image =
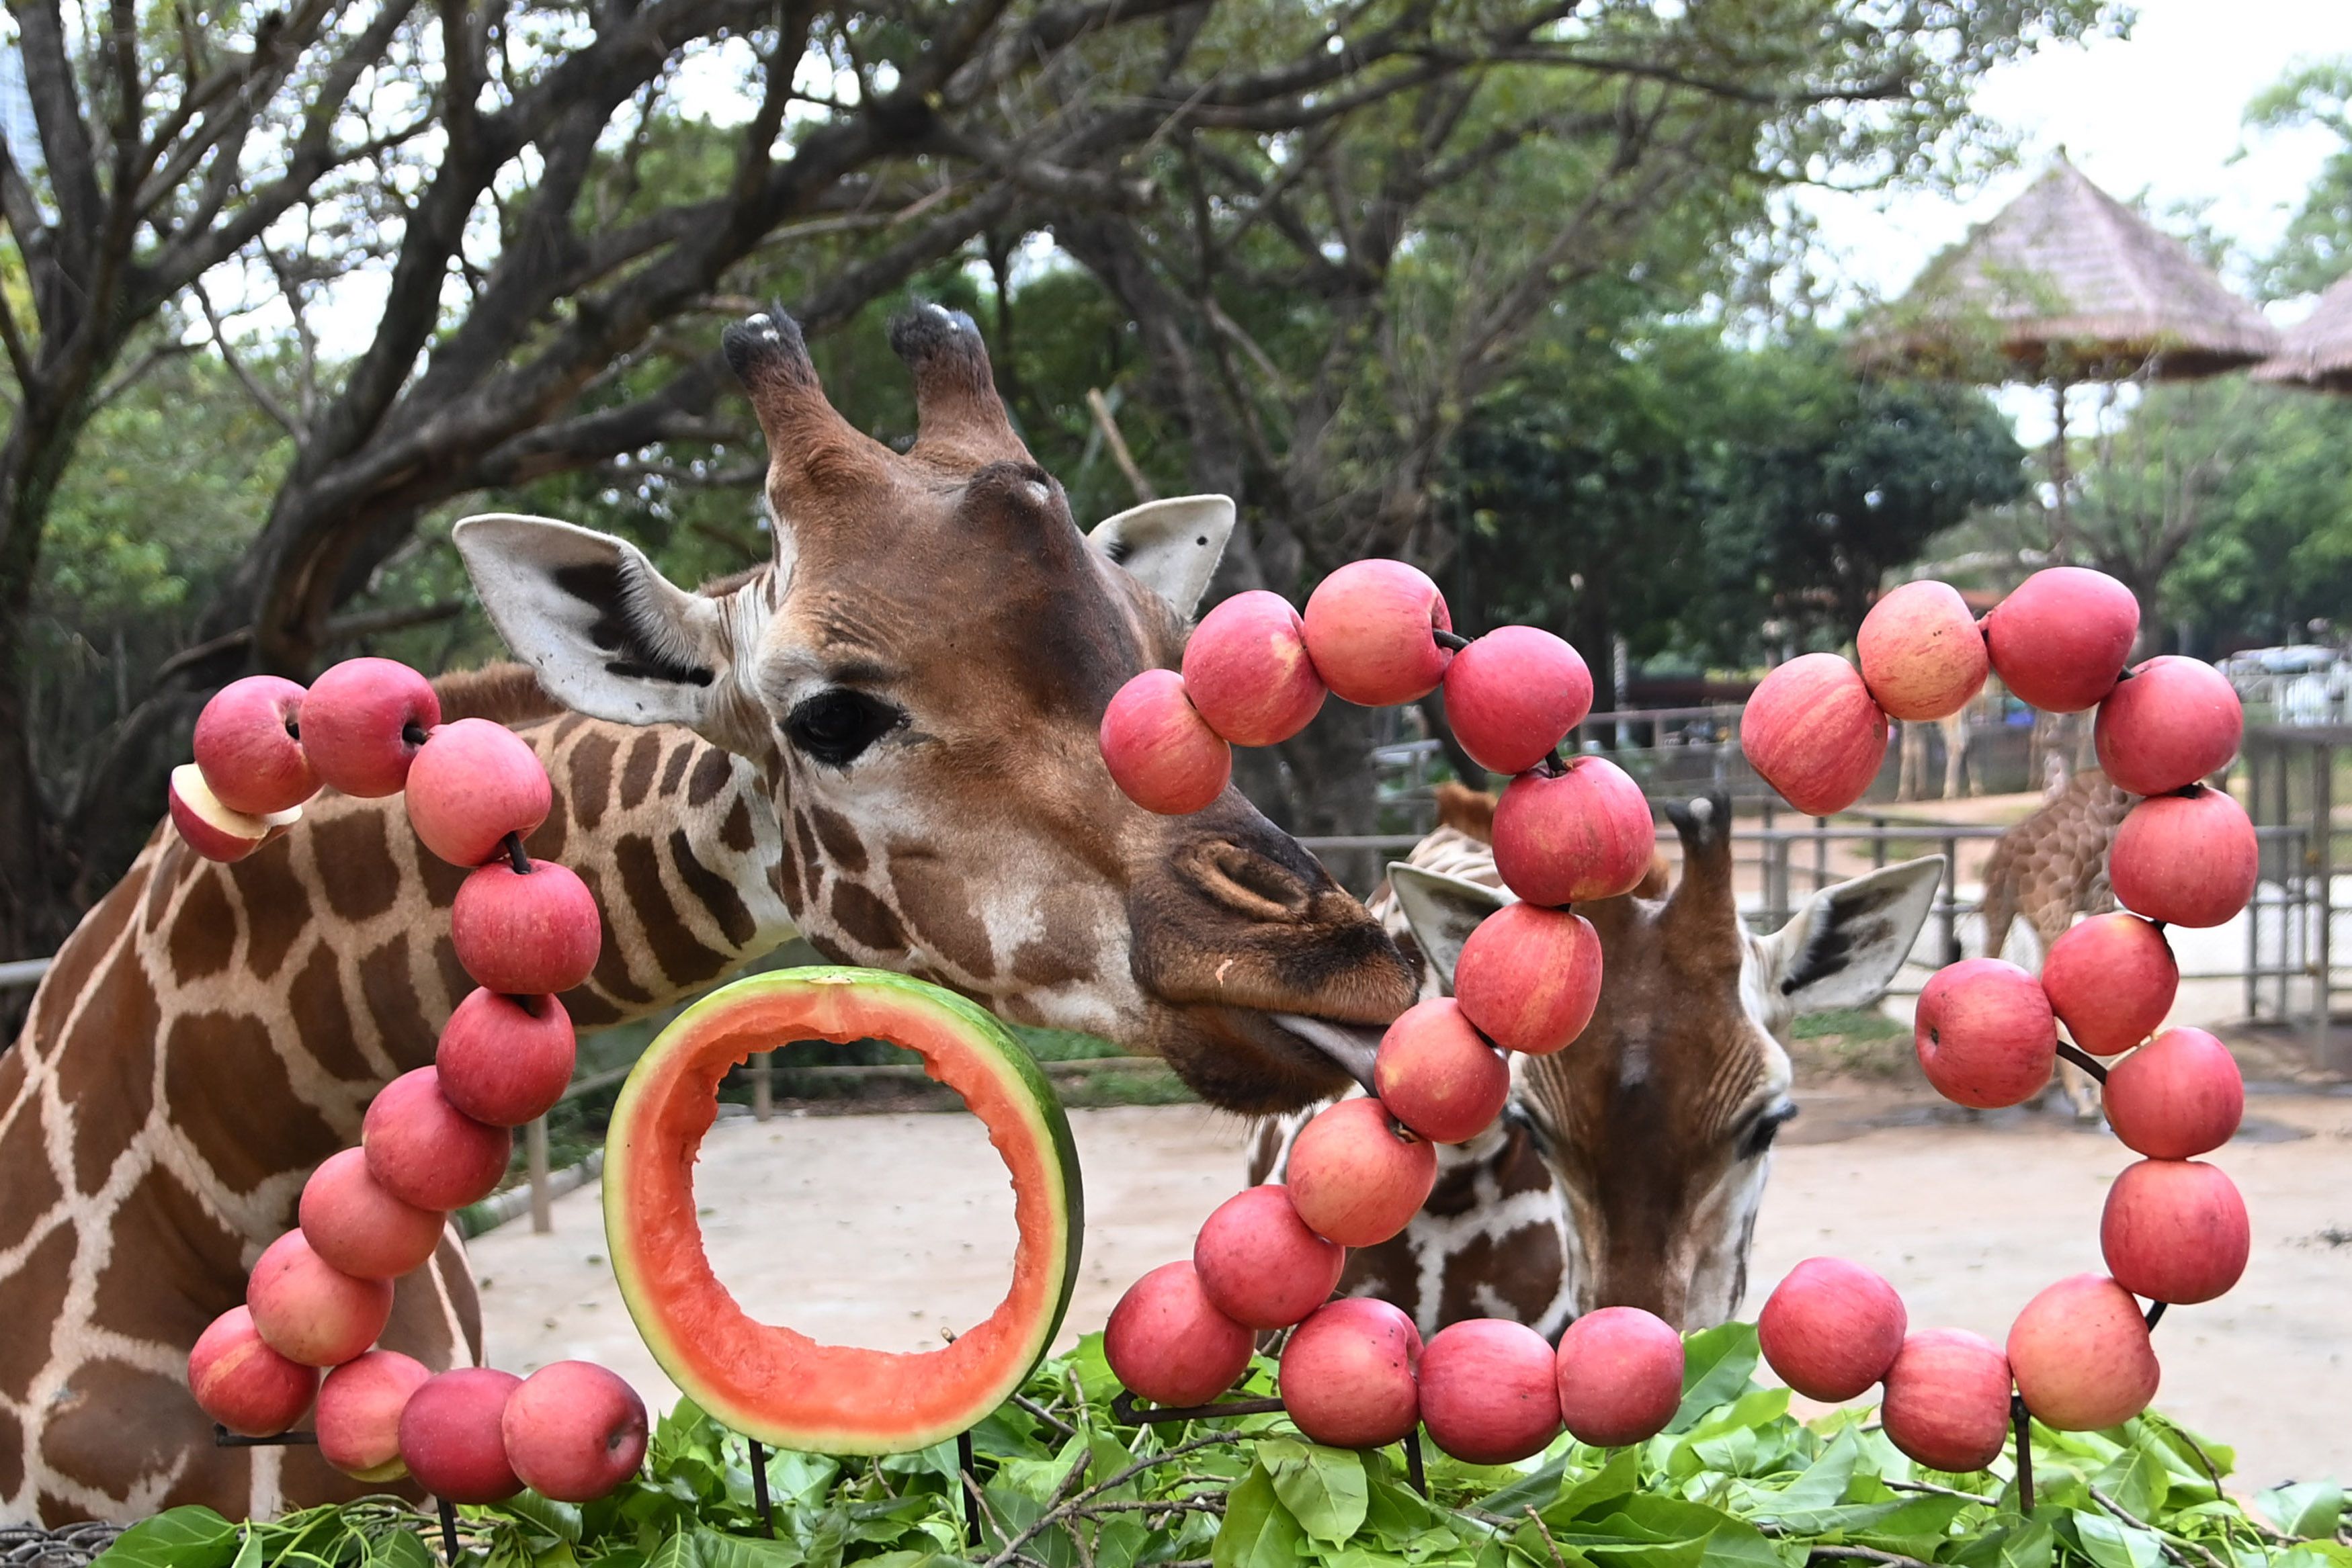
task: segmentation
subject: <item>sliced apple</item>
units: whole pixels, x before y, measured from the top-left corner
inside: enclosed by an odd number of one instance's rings
[[[168,793],[169,813],[178,831],[190,847],[207,860],[230,863],[247,856],[268,836],[273,825],[262,819],[235,810],[222,803],[205,781],[197,765],[192,762],[176,767],[171,774]]]

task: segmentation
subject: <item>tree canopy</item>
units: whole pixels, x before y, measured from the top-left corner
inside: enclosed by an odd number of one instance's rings
[[[680,575],[735,566],[762,544],[748,502],[761,455],[715,349],[722,320],[772,297],[807,322],[844,407],[886,435],[908,422],[870,321],[912,288],[972,306],[995,340],[1007,392],[1041,455],[1097,513],[1149,486],[1234,493],[1245,519],[1224,585],[1298,588],[1346,556],[1384,550],[1450,570],[1447,455],[1473,414],[1508,392],[1538,338],[1634,343],[1661,322],[1714,312],[1768,247],[1774,193],[1794,183],[1946,180],[1999,151],[1969,99],[1985,69],[2118,20],[2110,0],[1747,0],[1662,7],[1643,0],[1366,0],[1341,7],[1249,0],[888,0],[863,6],[688,0],[583,5],[297,0],[282,10],[117,5],[95,12],[16,0],[11,22],[35,136],[0,147],[0,329],[8,425],[0,447],[0,953],[45,952],[144,837],[194,710],[218,683],[255,668],[300,674],[354,647],[395,646],[429,661],[486,650],[439,529],[459,505],[494,498],[651,535]],[[1335,716],[1279,760],[1297,820],[1360,824],[1361,716]],[[1816,559],[1865,570],[1861,533]]]

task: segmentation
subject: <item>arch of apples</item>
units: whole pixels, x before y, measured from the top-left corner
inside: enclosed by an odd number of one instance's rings
[[[1303,615],[1276,594],[1254,591],[1220,603],[1194,629],[1179,672],[1150,670],[1125,686],[1107,709],[1100,743],[1114,779],[1137,803],[1170,814],[1206,809],[1230,779],[1232,744],[1271,745],[1298,733],[1330,695],[1367,706],[1417,701],[1441,686],[1454,737],[1479,765],[1511,777],[1495,813],[1496,870],[1519,900],[1481,923],[1458,956],[1454,996],[1419,1003],[1389,1026],[1375,1059],[1371,1096],[1342,1100],[1314,1116],[1293,1141],[1282,1183],[1247,1189],[1221,1206],[1201,1228],[1192,1259],[1154,1269],[1128,1291],[1108,1320],[1105,1353],[1129,1392],[1166,1406],[1213,1400],[1245,1370],[1256,1331],[1287,1330],[1277,1376],[1284,1408],[1304,1434],[1319,1442],[1359,1448],[1398,1441],[1421,1426],[1442,1450],[1470,1462],[1506,1463],[1540,1451],[1563,1427],[1597,1445],[1639,1441],[1664,1428],[1682,1396],[1683,1342],[1666,1322],[1640,1309],[1610,1308],[1579,1319],[1555,1349],[1530,1328],[1501,1318],[1455,1322],[1423,1343],[1412,1321],[1388,1302],[1331,1299],[1349,1247],[1374,1246],[1400,1233],[1429,1196],[1436,1173],[1434,1144],[1467,1142],[1494,1124],[1509,1092],[1508,1051],[1549,1054],[1582,1034],[1598,998],[1603,964],[1595,931],[1570,905],[1630,893],[1647,873],[1655,849],[1653,819],[1638,784],[1607,758],[1558,752],[1591,704],[1591,674],[1572,646],[1538,628],[1513,625],[1469,641],[1454,635],[1443,594],[1425,575],[1403,562],[1367,559],[1339,569],[1311,594]]]
[[[190,1387],[201,1408],[226,1429],[254,1439],[283,1435],[315,1403],[316,1440],[326,1461],[361,1480],[387,1482],[406,1474],[445,1502],[496,1502],[529,1486],[557,1500],[592,1501],[636,1470],[646,1443],[646,1412],[633,1388],[609,1370],[582,1362],[556,1362],[528,1377],[474,1366],[436,1374],[410,1356],[373,1346],[389,1322],[395,1281],[432,1259],[451,1211],[489,1196],[509,1167],[513,1129],[551,1110],[571,1082],[576,1054],[572,1026],[556,994],[585,981],[600,953],[603,925],[592,894],[568,868],[528,856],[521,841],[550,812],[552,787],[534,751],[503,725],[469,717],[443,725],[435,690],[420,673],[391,660],[362,657],[331,667],[310,687],[263,675],[225,686],[198,717],[192,762],[173,770],[168,796],[172,818],[188,846],[215,862],[239,860],[295,821],[321,785],[361,799],[401,794],[424,850],[468,871],[451,912],[456,957],[478,987],[458,1004],[441,1034],[435,1063],[395,1078],[367,1107],[361,1146],[334,1155],[312,1172],[300,1197],[298,1226],[265,1249],[249,1276],[246,1301],[206,1328],[189,1358]]]
[[[1503,1050],[1557,1051],[1580,1035],[1599,993],[1601,957],[1591,927],[1567,905],[1631,891],[1654,852],[1641,791],[1609,761],[1556,750],[1590,708],[1591,677],[1572,647],[1537,628],[1507,627],[1470,643],[1453,635],[1442,593],[1410,565],[1375,559],[1341,568],[1315,591],[1302,616],[1271,592],[1240,594],[1202,618],[1178,672],[1146,671],[1109,705],[1100,740],[1114,778],[1137,802],[1164,813],[1204,810],[1229,780],[1231,744],[1270,745],[1298,733],[1330,693],[1365,706],[1415,701],[1443,685],[1450,726],[1475,761],[1512,777],[1495,814],[1496,868],[1520,901],[1482,923],[1461,952],[1454,998],[1418,1004],[1390,1026],[1376,1058],[1373,1097],[1342,1101],[1315,1116],[1294,1141],[1284,1184],[1248,1189],[1219,1207],[1200,1230],[1192,1259],[1152,1270],[1113,1311],[1105,1351],[1129,1392],[1169,1406],[1212,1401],[1246,1368],[1256,1331],[1287,1330],[1277,1378],[1284,1406],[1306,1436],[1341,1447],[1376,1447],[1424,1427],[1438,1448],[1472,1462],[1506,1462],[1541,1451],[1562,1427],[1597,1446],[1640,1441],[1664,1428],[1681,1396],[1682,1343],[1652,1313],[1610,1307],[1578,1319],[1554,1351],[1523,1324],[1486,1318],[1452,1323],[1423,1345],[1411,1321],[1386,1302],[1331,1299],[1349,1247],[1378,1244],[1401,1231],[1432,1190],[1435,1142],[1465,1142],[1492,1124],[1509,1091]],[[2056,713],[2098,708],[2096,750],[2111,779],[2140,797],[2116,836],[2110,880],[2128,912],[2085,922],[2052,946],[2042,979],[1994,958],[1948,966],[1921,995],[1916,1050],[1937,1091],[1968,1106],[2013,1105],[2041,1090],[2054,1070],[2062,1020],[2082,1051],[2130,1055],[2105,1078],[2111,1125],[2143,1159],[2114,1185],[2101,1230],[2109,1274],[2062,1280],[2027,1304],[2003,1349],[1962,1330],[1910,1331],[1899,1294],[1873,1270],[1840,1259],[1807,1260],[1774,1290],[1758,1324],[1767,1360],[1799,1394],[1840,1402],[1884,1384],[1884,1428],[1906,1455],[1941,1470],[1974,1470],[1993,1458],[2010,1432],[2016,1402],[2055,1428],[2109,1427],[2140,1413],[2158,1383],[2149,1330],[2164,1304],[2212,1300],[2235,1283],[2248,1255],[2246,1211],[2225,1175],[2193,1159],[2228,1141],[2242,1111],[2242,1085],[2229,1052],[2201,1030],[2155,1031],[2170,1008],[2179,974],[2161,927],[2222,924],[2251,897],[2258,861],[2252,826],[2230,797],[2201,783],[2234,756],[2243,726],[2236,695],[2210,665],[2164,656],[2123,669],[2138,628],[2137,601],[2105,574],[2063,567],[2036,574],[1979,623],[1948,584],[1915,582],[1885,596],[1860,629],[1860,669],[1835,654],[1809,654],[1776,668],[1747,705],[1742,745],[1757,771],[1800,810],[1825,816],[1856,802],[1883,765],[1890,717],[1923,721],[1959,712],[1994,672],[2024,701]]]

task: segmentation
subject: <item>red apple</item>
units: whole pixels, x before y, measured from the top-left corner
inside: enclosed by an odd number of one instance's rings
[[[1216,734],[1233,744],[1256,747],[1275,745],[1300,732],[1319,710],[1328,690],[1307,654],[1302,618],[1281,595],[1264,591],[1247,591],[1223,601],[1204,616],[1191,633],[1182,659],[1182,690],[1198,714]]]
[[[488,719],[468,716],[432,730],[409,768],[404,795],[411,825],[426,848],[441,859],[457,866],[478,866],[501,853],[501,842],[509,833],[530,834],[546,819],[551,805],[551,788],[545,768],[529,744],[512,731]]]
[[[394,1280],[423,1265],[437,1249],[446,1222],[446,1214],[414,1206],[391,1194],[369,1173],[365,1151],[351,1147],[332,1155],[314,1171],[303,1188],[299,1208],[300,1230],[315,1253],[331,1267],[358,1279]]]
[[[568,1013],[553,995],[513,996],[478,988],[460,1001],[442,1032],[436,1058],[441,1091],[457,1109],[478,1121],[499,1126],[520,1126],[547,1113],[568,1089],[576,1061],[576,1038]]]
[[[1946,582],[1923,580],[1904,584],[1882,597],[1863,620],[1856,640],[1862,677],[1876,704],[1889,717],[1907,721],[1934,721],[1958,713],[1981,689],[1990,665],[1983,635],[1958,592]]]
[[[1577,1441],[1600,1448],[1644,1441],[1663,1431],[1676,1413],[1683,1395],[1685,1352],[1681,1336],[1660,1317],[1636,1307],[1606,1307],[1573,1321],[1562,1336],[1556,1357],[1556,1392],[1565,1426]]]
[[[1182,1261],[1163,1265],[1145,1274],[1127,1290],[1111,1312],[1105,1331],[1104,1352],[1112,1372],[1131,1393],[1160,1405],[1181,1406],[1208,1403],[1232,1385],[1247,1367],[1254,1343],[1251,1330],[1223,1313],[1211,1301],[1192,1263]]]
[[[509,1373],[484,1367],[466,1367],[437,1374],[412,1393],[401,1416],[398,1429],[400,1455],[413,1479],[429,1493],[455,1505],[501,1501],[522,1490],[523,1483],[512,1469],[506,1451],[502,1425],[504,1407],[523,1380]]]
[[[530,1375],[508,1398],[500,1422],[507,1456],[518,1478],[542,1495],[558,1501],[583,1503],[604,1498],[637,1472],[647,1448],[648,1422],[646,1405],[628,1383],[603,1366],[577,1360],[551,1363]]]
[[[451,930],[459,964],[479,986],[508,996],[561,993],[584,982],[594,968],[603,945],[603,924],[593,895],[576,874],[560,863],[541,860],[520,873],[504,861],[479,866],[461,883],[451,911]]]
[[[193,1396],[205,1415],[230,1431],[247,1437],[271,1437],[290,1428],[310,1406],[319,1388],[319,1372],[280,1354],[259,1338],[249,1308],[240,1305],[218,1316],[200,1335],[188,1358],[188,1381]]]
[[[1549,1054],[1563,1049],[1581,1035],[1596,1006],[1603,977],[1602,953],[1593,926],[1580,915],[1521,902],[1503,906],[1481,921],[1465,942],[1456,961],[1453,992],[1465,1019],[1484,1036],[1506,1049],[1531,1054]]]
[[[1350,1248],[1376,1245],[1402,1232],[1429,1196],[1435,1181],[1435,1147],[1424,1139],[1393,1129],[1388,1109],[1376,1098],[1341,1100],[1315,1115],[1294,1139],[1284,1177],[1300,1218],[1319,1236]]]
[[[1423,1138],[1435,1143],[1458,1144],[1475,1136],[1494,1124],[1510,1092],[1510,1071],[1503,1056],[1471,1027],[1454,998],[1441,998],[1422,1001],[1394,1020],[1385,1032],[1375,1061],[1375,1085],[1380,1099],[1398,1120]]]
[[[2140,608],[2128,588],[2104,572],[2060,566],[2035,572],[2009,595],[1984,619],[1985,635],[1992,669],[2014,695],[2030,706],[2054,713],[2083,712],[2101,701],[2116,685],[2137,633]]]
[[[215,798],[230,810],[262,817],[300,805],[317,790],[319,781],[297,732],[305,689],[294,682],[269,675],[254,675],[233,682],[214,695],[198,716],[193,737],[193,757]]]
[[[1105,712],[1098,737],[1100,753],[1118,787],[1131,800],[1147,810],[1165,816],[1200,811],[1219,797],[1231,779],[1232,748],[1191,704],[1182,677],[1174,671],[1151,669],[1136,675],[1119,689]]]
[[[302,744],[320,779],[347,795],[378,799],[402,792],[411,762],[431,730],[440,724],[440,704],[428,680],[415,670],[392,660],[362,656],[331,666],[313,682],[302,704],[299,723]]]
[[[2117,1139],[2138,1154],[2159,1159],[2184,1160],[2221,1147],[2235,1134],[2243,1113],[2244,1090],[2240,1070],[2228,1048],[2206,1030],[2184,1027],[2167,1030],[2110,1069],[2104,1089],[2105,1113]]]
[[[1742,713],[1739,739],[1742,751],[1758,774],[1800,812],[1822,817],[1845,810],[1862,798],[1877,776],[1888,745],[1888,720],[1855,668],[1837,654],[1819,653],[1801,655],[1774,668],[1754,690]]]
[[[1193,1249],[1193,1266],[1208,1299],[1227,1316],[1253,1330],[1275,1330],[1297,1324],[1328,1300],[1345,1265],[1345,1249],[1313,1233],[1299,1218],[1286,1186],[1269,1184],[1248,1188],[1222,1204],[1202,1226]]]
[[[246,1292],[254,1327],[267,1343],[289,1359],[316,1368],[338,1365],[361,1354],[382,1334],[391,1314],[394,1290],[389,1281],[360,1279],[341,1272],[320,1260],[299,1229],[284,1234],[265,1249],[254,1266]]]
[[[1984,1469],[2001,1450],[2010,1432],[2011,1374],[2003,1352],[1980,1336],[1958,1329],[1929,1329],[1909,1334],[1886,1373],[1880,1415],[1885,1434],[1898,1449],[1919,1464],[1948,1472],[1968,1472]]]
[[[1451,631],[1450,614],[1437,585],[1424,573],[1402,561],[1368,559],[1349,563],[1327,577],[1309,597],[1303,618],[1306,643],[1314,666],[1330,690],[1349,702],[1374,706],[1413,702],[1438,687],[1453,654],[1433,639],[1433,631]]]
[[[2048,1427],[2063,1430],[2096,1430],[2118,1425],[2142,1412],[2157,1391],[2160,1372],[2139,1305],[2121,1285],[2107,1276],[2085,1273],[2060,1281],[2034,1297],[2013,1322],[2006,1351],[2018,1390],[2031,1414]]]
[[[2250,1223],[2243,1199],[2230,1178],[2217,1167],[2197,1161],[2144,1159],[2124,1169],[2109,1190],[2101,1222],[2102,1255],[2116,1282],[2133,1294],[2174,1304],[2193,1304],[2215,1299],[2232,1288],[2243,1272],[2250,1253]]]
[[[1561,1429],[1560,1397],[1552,1346],[1532,1329],[1509,1320],[1484,1318],[1457,1321],[1433,1336],[1423,1349],[1418,1369],[1422,1419],[1433,1442],[1444,1453],[1471,1464],[1512,1463],[1541,1451]]]
[[[1538,905],[1558,906],[1619,896],[1634,889],[1648,873],[1655,850],[1654,823],[1640,786],[1615,764],[1597,756],[1570,758],[1562,774],[1526,773],[1514,779],[1502,793],[1493,821],[1493,847],[1497,869],[1508,887],[1522,899]]]
[[[1420,1394],[1414,1370],[1423,1351],[1422,1338],[1411,1319],[1391,1303],[1365,1298],[1350,1298],[1330,1302],[1309,1316],[1287,1339],[1280,1358],[1278,1390],[1290,1420],[1311,1440],[1336,1448],[1367,1448],[1399,1441],[1412,1431],[1420,1417]]]
[[[2079,1047],[2097,1056],[2115,1055],[2142,1042],[2161,1024],[2175,998],[2179,978],[2178,964],[2162,933],[2148,922],[2126,912],[2093,916],[2073,926],[2053,943],[2042,965],[2042,982],[2053,1011]]]
[[[398,1352],[373,1350],[329,1373],[320,1391],[315,1426],[320,1457],[336,1469],[361,1480],[382,1482],[399,1479],[407,1473],[400,1454],[399,1426],[407,1400],[434,1375],[422,1363]]]
[[[1483,768],[1506,776],[1525,772],[1547,756],[1589,713],[1594,691],[1586,663],[1570,644],[1546,630],[1514,624],[1489,632],[1458,652],[1444,674],[1445,717],[1461,747]]]
[[[1775,1289],[1758,1316],[1758,1333],[1763,1354],[1775,1373],[1798,1394],[1831,1404],[1854,1398],[1885,1378],[1905,1342],[1908,1316],[1898,1292],[1878,1273],[1845,1260],[1816,1257],[1801,1261]]]
[[[1915,1015],[1915,1049],[1930,1083],[1948,1099],[1966,1107],[1992,1108],[2020,1103],[2046,1086],[2054,1067],[2057,1033],[2050,1002],[2039,982],[2024,969],[1998,958],[1971,958],[1947,967],[1931,977],[1918,996]]]
[[[2144,800],[2131,809],[2117,830],[2109,852],[2109,877],[2115,897],[2126,907],[2152,920],[2191,927],[2221,925],[2245,907],[2255,889],[2260,865],[2259,841],[2244,810],[2229,794],[2200,785],[2178,793]]]
[[[2210,664],[2177,655],[2160,655],[2141,663],[2101,702],[2095,726],[2095,743],[2101,768],[2116,786],[2133,794],[2157,797],[2198,782],[2225,767],[2237,753],[2243,728],[2242,706],[2229,681]]]
[[[275,829],[291,824],[303,812],[299,804],[262,818],[230,810],[211,790],[196,764],[189,763],[173,768],[167,787],[167,805],[170,817],[183,840],[202,857],[219,862],[234,862],[254,852]]]
[[[362,1144],[368,1173],[389,1194],[417,1207],[444,1211],[460,1208],[488,1195],[505,1175],[511,1155],[511,1132],[476,1121],[457,1110],[440,1092],[436,1069],[425,1066],[396,1078],[374,1097],[363,1117]]]

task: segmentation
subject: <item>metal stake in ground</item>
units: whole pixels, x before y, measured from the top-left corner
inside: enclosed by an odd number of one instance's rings
[[[771,1539],[776,1538],[766,1469],[768,1454],[758,1438],[747,1437],[755,1505],[760,1514],[764,1532]]]
[[[454,1568],[460,1554],[456,1510],[454,1504],[445,1498],[436,1498],[446,1563]]]
[[[2011,1405],[2015,1447],[2015,1463],[2020,1513],[2030,1515],[2033,1507],[2033,1482],[2030,1440],[2030,1414],[2021,1396],[2012,1394]]]
[[[979,1502],[980,1491],[976,1475],[976,1458],[971,1432],[968,1429],[957,1435],[958,1474],[963,1494],[963,1514],[967,1542],[976,1549],[981,1543],[982,1529]]]

